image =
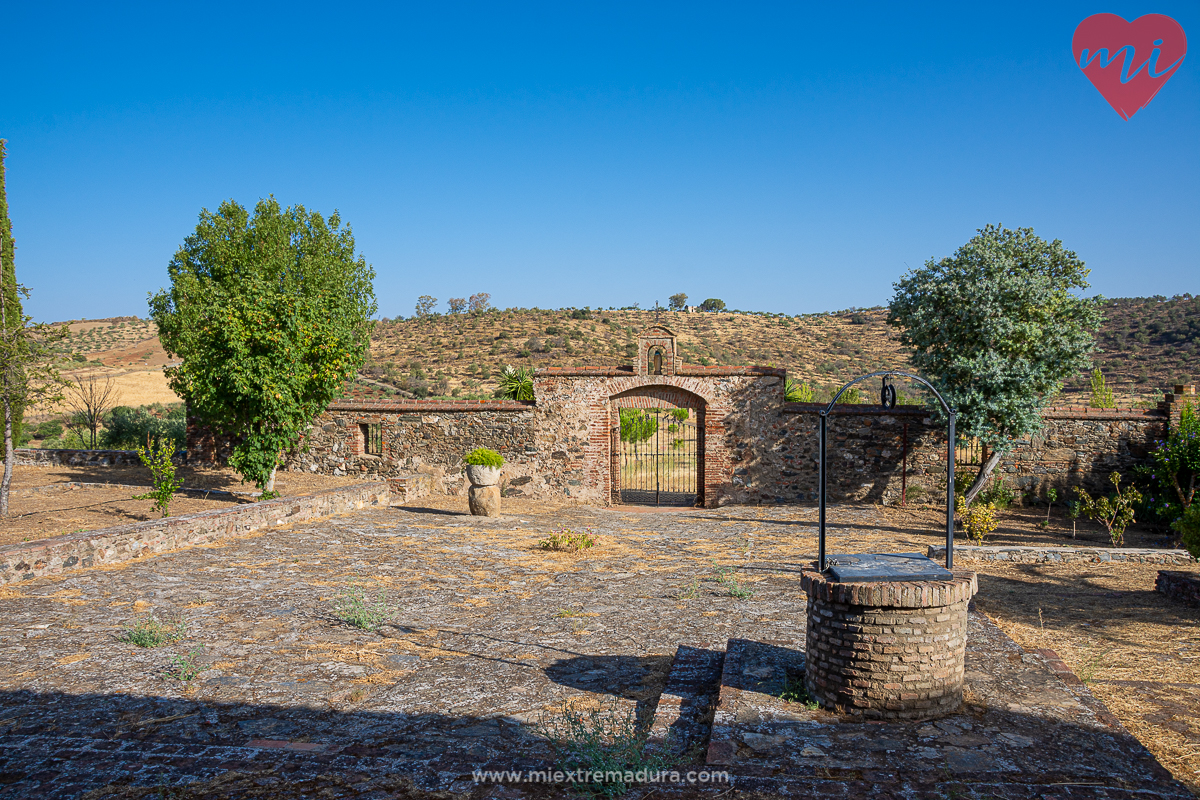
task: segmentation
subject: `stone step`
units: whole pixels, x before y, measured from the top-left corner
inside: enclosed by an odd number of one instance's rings
[[[677,650],[662,693],[657,703],[649,734],[648,744],[651,749],[667,749],[673,752],[685,754],[689,762],[701,762],[708,741],[713,715],[720,689],[724,654],[721,650],[681,645]]]
[[[992,796],[1011,800],[1051,796],[1123,798],[1186,798],[1190,795],[1050,651],[1026,652],[983,615],[970,613],[966,661],[965,704],[956,712],[926,721],[864,721],[832,714],[803,702],[804,641],[755,641],[733,638],[727,643],[705,759],[710,770],[727,770],[733,789],[801,797]]]

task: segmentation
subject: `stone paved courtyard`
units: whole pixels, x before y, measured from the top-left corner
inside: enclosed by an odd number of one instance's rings
[[[552,763],[550,750],[532,726],[567,703],[628,709],[646,724],[676,728],[693,770],[708,763],[733,775],[731,786],[637,788],[632,796],[686,792],[860,797],[1190,797],[1067,670],[1046,654],[1025,652],[980,614],[972,613],[967,666],[967,705],[952,718],[916,725],[846,723],[779,698],[789,663],[802,658],[805,602],[798,573],[815,554],[814,509],[745,507],[646,514],[572,506],[507,504],[504,518],[466,517],[449,498],[426,506],[363,511],[105,568],[32,581],[0,591],[0,797],[415,797],[437,792],[510,797],[529,787],[473,783],[474,769],[544,768]],[[885,526],[872,506],[851,506],[831,512],[833,550],[923,550],[942,534]],[[378,634],[355,629],[334,615],[335,600],[356,580],[374,602],[381,592],[394,613]],[[184,618],[186,637],[154,650],[120,641],[125,628],[152,613],[160,620]],[[598,546],[578,554],[543,551],[537,542],[563,527],[595,532]],[[186,657],[205,669],[189,682],[163,676]],[[730,640],[739,640],[736,659],[722,657]]]

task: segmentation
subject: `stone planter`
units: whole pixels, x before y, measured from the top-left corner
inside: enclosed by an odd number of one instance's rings
[[[498,486],[501,472],[500,468],[477,465],[467,465],[466,470],[467,477],[471,485],[468,492],[468,501],[470,513],[476,516],[500,516],[500,490]]]
[[[499,483],[501,471],[499,467],[493,467],[478,465],[468,465],[466,468],[466,474],[471,485],[483,487],[490,486],[495,486]]]
[[[816,571],[804,571],[801,585],[808,595],[805,684],[810,696],[828,710],[866,718],[919,720],[951,713],[961,705],[967,625],[967,605],[978,588],[974,572],[956,572],[951,580],[832,582]]]

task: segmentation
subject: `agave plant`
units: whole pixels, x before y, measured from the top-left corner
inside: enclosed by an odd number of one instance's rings
[[[508,364],[501,371],[499,377],[499,386],[505,398],[516,400],[534,400],[532,376],[532,369],[523,367],[515,368]]]

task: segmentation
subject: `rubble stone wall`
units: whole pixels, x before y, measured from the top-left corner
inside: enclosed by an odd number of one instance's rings
[[[288,459],[284,469],[381,479],[412,473],[429,475],[433,492],[466,493],[461,458],[476,446],[498,450],[505,458],[502,489],[506,495],[577,499],[594,503],[619,502],[618,408],[625,407],[685,407],[691,409],[702,433],[697,447],[702,484],[698,489],[702,505],[813,502],[818,493],[819,404],[786,403],[783,396],[785,371],[772,368],[697,367],[683,364],[674,375],[639,375],[629,368],[550,368],[534,376],[535,401],[340,400],[328,407]],[[910,503],[944,503],[947,453],[944,427],[920,406],[838,405],[828,418],[828,497],[831,502],[899,503],[903,492]],[[1108,492],[1113,470],[1127,476],[1165,433],[1171,408],[1129,411],[1055,407],[1045,412],[1043,430],[1002,459],[996,471],[1021,494],[1042,496],[1053,486],[1063,498],[1070,487],[1081,486],[1094,493]],[[189,459],[203,462],[219,439],[189,425]]]

